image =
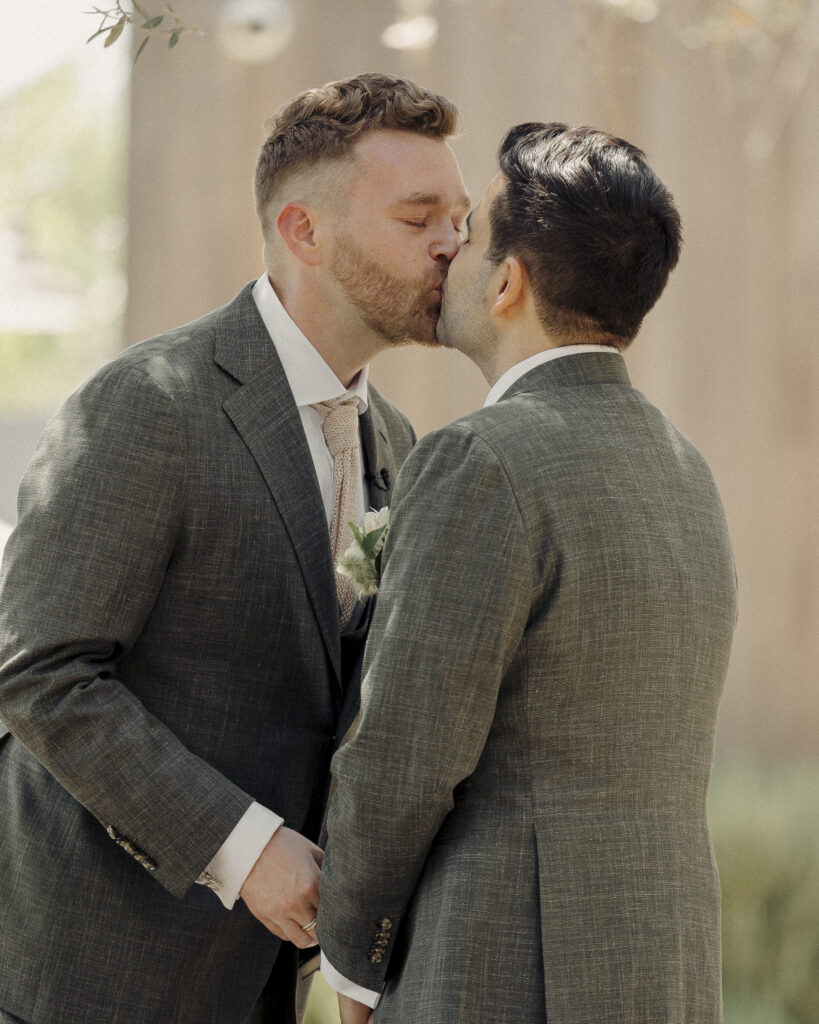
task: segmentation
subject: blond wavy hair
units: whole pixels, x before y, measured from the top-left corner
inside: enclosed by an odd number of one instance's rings
[[[391,129],[411,132],[441,141],[455,133],[459,113],[451,101],[408,80],[378,73],[367,73],[303,92],[271,116],[265,124],[268,134],[261,148],[255,175],[255,195],[256,209],[266,234],[266,213],[284,185],[300,172],[308,176],[318,168],[323,171],[327,163],[343,161],[352,157],[354,144],[366,133],[381,129]]]

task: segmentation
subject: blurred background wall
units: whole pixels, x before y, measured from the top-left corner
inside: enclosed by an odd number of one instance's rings
[[[815,1024],[819,1019],[819,698],[819,401],[819,355],[814,337],[819,311],[819,131],[819,2],[812,0],[243,0],[177,0],[178,15],[203,33],[185,33],[172,51],[153,37],[129,75],[136,39],[82,48],[96,24],[80,1],[44,0],[27,8],[28,42],[0,30],[0,35],[0,251],[0,518],[13,523],[15,491],[42,424],[62,397],[117,349],[221,305],[261,271],[261,245],[250,185],[266,116],[301,89],[368,69],[406,75],[453,98],[461,110],[463,132],[452,144],[475,202],[493,173],[495,147],[507,126],[528,119],[601,126],[639,144],[679,202],[685,229],[684,257],[626,359],[635,382],[700,448],[713,468],[724,498],[735,547],[741,599],[740,619],[719,728],[715,830],[726,897],[726,983],[731,992],[727,1018],[739,1024]],[[372,376],[424,433],[481,404],[487,388],[477,371],[458,353],[405,349],[380,356]],[[59,5],[63,41],[46,62]],[[22,82],[1,84],[9,68],[23,63]]]

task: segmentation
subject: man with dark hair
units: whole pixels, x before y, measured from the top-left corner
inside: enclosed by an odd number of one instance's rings
[[[6,546],[0,591],[0,1020],[38,1024],[287,1024],[295,1019],[296,948],[313,946],[321,851],[317,846],[332,752],[357,709],[358,655],[371,615],[334,571],[334,559],[352,538],[347,522],[389,504],[392,482],[415,437],[407,420],[367,382],[369,359],[389,345],[415,341],[433,345],[442,287],[468,201],[448,139],[457,117],[451,102],[401,79],[369,73],[302,94],[272,119],[255,178],[266,271],[223,308],[124,352],[72,395],[47,427],[21,489],[19,525]]]
[[[469,233],[449,271],[437,337],[473,358],[492,386],[485,407],[424,438],[409,455],[399,477],[378,602],[365,656],[361,719],[355,737],[336,754],[317,931],[328,976],[339,989],[344,1024],[367,1020],[374,1005],[378,1024],[717,1024],[721,1019],[719,890],[705,812],[716,718],[736,617],[736,581],[723,509],[709,469],[696,449],[631,385],[621,354],[660,293],[678,257],[681,225],[670,195],[634,146],[589,128],[528,124],[511,130],[500,148],[500,171],[469,220]]]
[[[521,257],[529,272],[535,305],[543,331],[567,344],[574,341],[623,347],[634,339],[648,310],[656,303],[680,255],[681,223],[671,195],[647,164],[643,152],[623,140],[589,128],[568,129],[564,124],[521,124],[506,134],[499,151],[500,172],[506,185],[490,208],[491,243],[486,258],[495,266],[511,253]]]

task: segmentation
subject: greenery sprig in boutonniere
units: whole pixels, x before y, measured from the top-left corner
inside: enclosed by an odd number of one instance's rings
[[[355,539],[338,561],[336,571],[340,574],[349,578],[356,587],[358,599],[362,599],[376,594],[380,585],[382,552],[389,528],[389,506],[377,511],[371,511],[365,514],[362,528],[351,522],[349,522]]]

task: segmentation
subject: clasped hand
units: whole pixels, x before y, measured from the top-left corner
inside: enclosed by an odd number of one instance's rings
[[[281,826],[267,844],[247,878],[241,890],[241,896],[250,911],[272,933],[300,948],[308,948],[318,944],[314,931],[305,931],[304,927],[315,920],[318,906],[320,871],[323,859],[323,851],[313,843],[293,830]],[[373,1012],[370,1008],[347,997],[338,995],[341,1024],[372,1024]]]
[[[241,897],[252,914],[272,933],[300,948],[308,948],[317,944],[314,930],[305,931],[304,927],[315,921],[318,906],[320,870],[324,852],[312,842],[291,829],[281,826],[271,838],[259,857],[241,889]]]

